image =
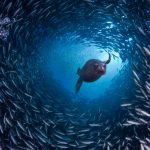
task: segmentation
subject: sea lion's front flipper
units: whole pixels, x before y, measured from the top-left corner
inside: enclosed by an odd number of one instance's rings
[[[83,82],[84,81],[80,78],[79,78],[76,84],[76,92],[77,94],[80,89]]]

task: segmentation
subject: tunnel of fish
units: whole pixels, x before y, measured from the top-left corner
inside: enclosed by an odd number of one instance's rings
[[[150,150],[150,0],[74,0],[76,1],[68,0],[27,0],[4,0],[0,2],[0,149],[5,150],[48,150],[55,149],[59,150],[64,149],[74,150],[74,149],[97,150]],[[121,69],[112,81],[110,87],[104,94],[89,102],[85,97],[77,97],[63,88],[58,81],[54,79],[50,72],[48,72],[43,69],[48,63],[45,55],[54,51],[53,47],[57,41],[63,41],[64,45],[68,43],[78,43],[88,46],[94,45],[99,49],[106,50],[112,55],[113,51],[118,53],[122,62],[128,62]],[[41,45],[48,42],[49,51],[41,49]],[[69,55],[69,49],[66,53]],[[2,20],[7,20],[7,23]],[[76,48],[73,52],[76,53]]]

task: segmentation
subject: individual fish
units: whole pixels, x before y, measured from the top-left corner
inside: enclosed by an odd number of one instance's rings
[[[23,125],[18,121],[17,120],[17,124],[22,131],[26,132],[26,131]]]
[[[126,126],[131,125],[140,125],[140,123],[135,121],[129,120],[126,122],[129,124],[122,124],[124,125],[128,125]]]
[[[141,114],[145,116],[150,117],[150,114],[149,113],[138,108],[134,109]]]
[[[148,48],[144,47],[143,48],[148,56],[150,56],[150,50]]]
[[[121,104],[121,107],[127,107],[133,105],[130,103],[124,103],[126,104]]]
[[[89,145],[94,143],[94,141],[81,141],[82,144]]]
[[[14,134],[10,131],[10,133],[9,131],[10,137],[13,143],[16,145],[18,144],[16,139],[15,138]]]
[[[102,126],[102,124],[94,123],[90,123],[89,126],[92,127],[98,127]]]

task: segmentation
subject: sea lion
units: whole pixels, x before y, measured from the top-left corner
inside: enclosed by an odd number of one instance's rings
[[[106,65],[110,63],[111,59],[111,55],[109,53],[109,57],[107,61],[101,61],[97,59],[92,59],[88,60],[82,68],[83,69],[78,68],[77,73],[79,75],[79,79],[77,80],[76,87],[76,94],[79,91],[83,82],[93,82],[100,78],[100,77],[106,73]]]

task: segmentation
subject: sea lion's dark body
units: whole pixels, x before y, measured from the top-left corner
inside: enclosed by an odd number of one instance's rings
[[[78,70],[78,74],[83,81],[87,82],[91,82],[95,81],[101,77],[101,74],[102,76],[105,72],[105,69],[104,71],[100,71],[100,67],[99,70],[97,69],[95,65],[98,64],[98,67],[101,66],[105,65],[104,66],[106,65],[100,61],[96,59],[92,59],[88,61],[87,61],[83,67],[83,68]]]
[[[109,58],[108,60],[103,62],[97,59],[92,59],[87,61],[84,66],[80,69],[81,68],[78,68],[77,73],[79,76],[79,78],[76,84],[76,93],[78,92],[83,82],[93,82],[100,78],[101,76],[105,74],[106,70],[106,64],[108,64],[110,62],[111,58],[110,54],[109,53]]]

